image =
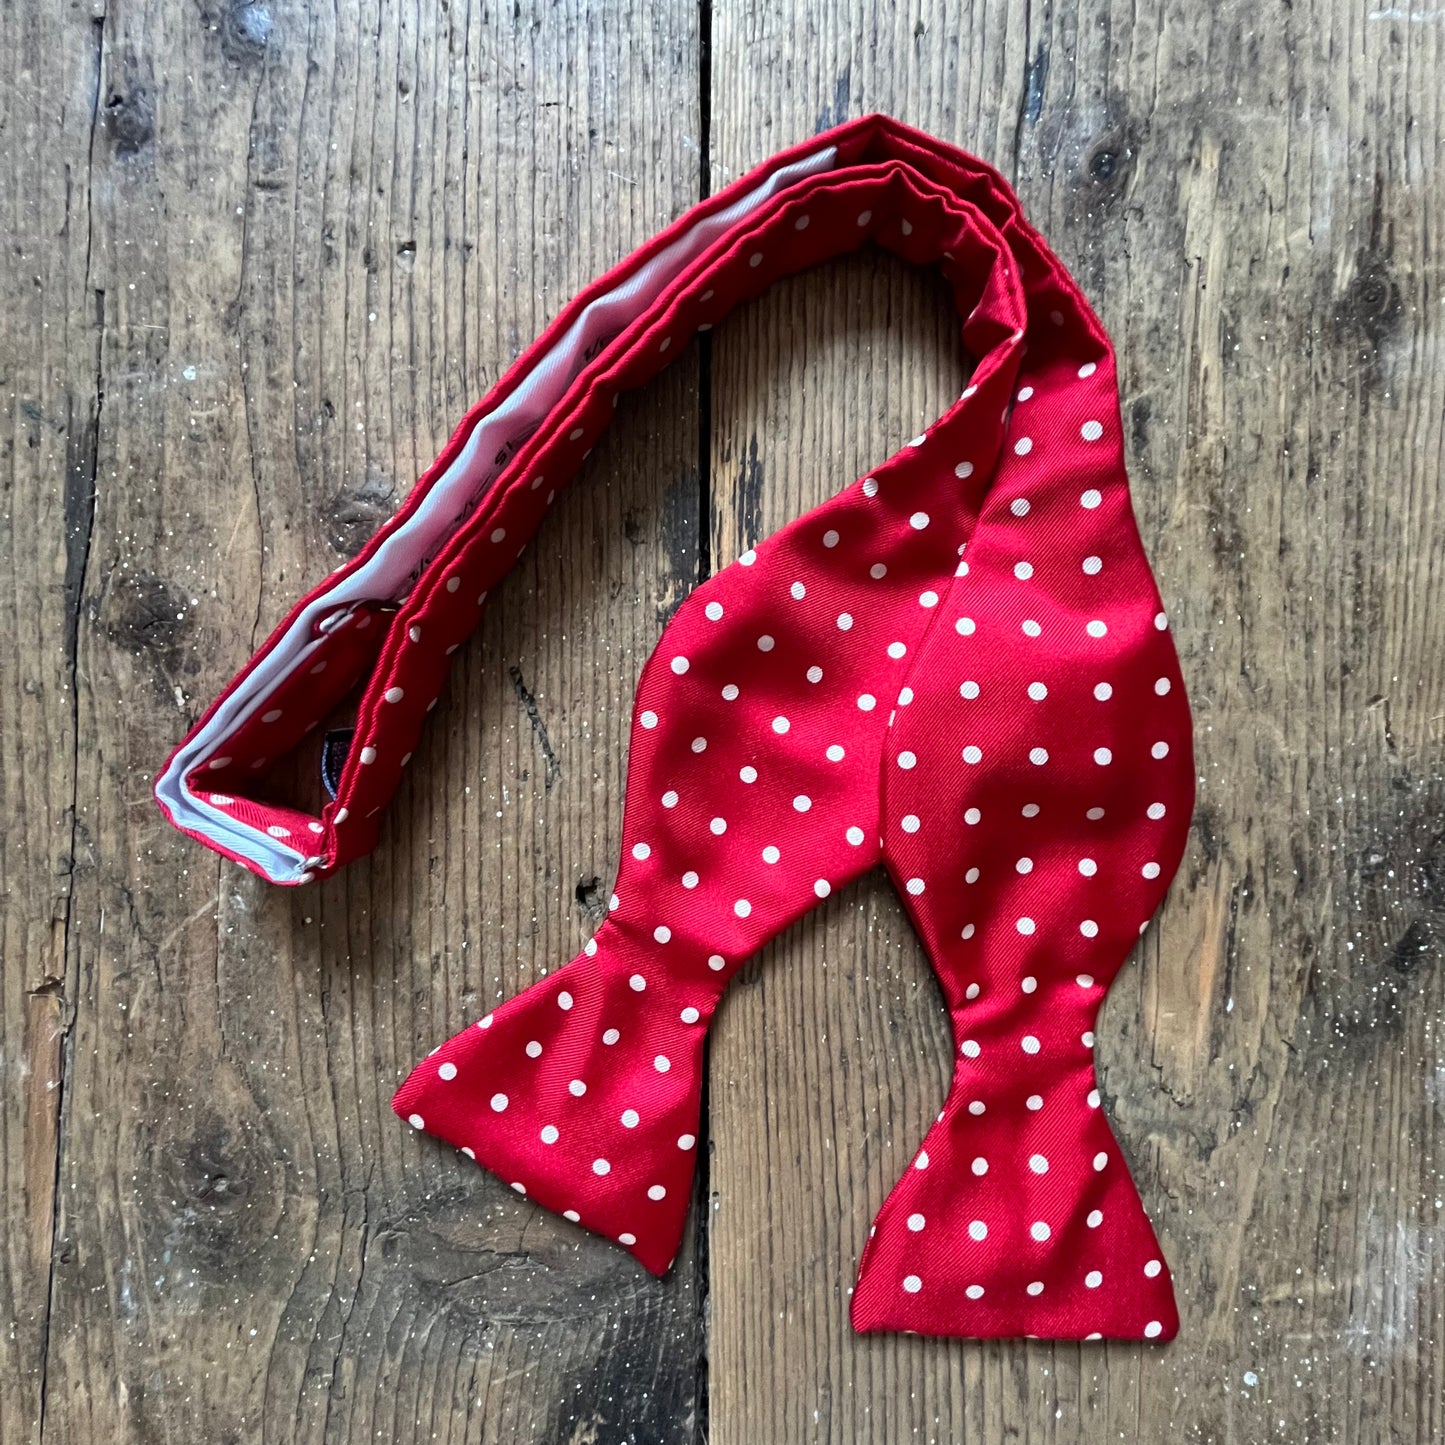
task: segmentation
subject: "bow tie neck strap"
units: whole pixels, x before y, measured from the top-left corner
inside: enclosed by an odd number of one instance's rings
[[[894,456],[700,585],[675,613],[640,679],[631,736],[621,858],[607,919],[577,957],[457,1035],[417,1066],[393,1102],[410,1124],[445,1139],[537,1202],[616,1240],[658,1273],[675,1257],[691,1198],[705,1033],[726,984],[750,953],[880,860],[896,883],[942,984],[958,1047],[952,1088],[938,1121],[876,1220],[852,1302],[855,1327],[941,1334],[1169,1338],[1178,1325],[1167,1268],[1100,1105],[1092,1061],[1093,1022],[1104,993],[1178,867],[1193,797],[1189,721],[1178,665],[1129,505],[1112,351],[1101,326],[996,173],[968,155],[875,116],[788,151],[692,211],[579,296],[471,414],[397,515],[354,561],[303,601],[173,755],[156,789],[176,825],[278,882],[301,882],[367,850],[459,641],[610,417],[618,392],[642,385],[691,337],[776,280],[872,239],[917,264],[937,263],[950,286],[974,370],[956,403]],[[327,773],[336,797],[316,813],[259,799],[250,783],[358,692],[353,730]]]

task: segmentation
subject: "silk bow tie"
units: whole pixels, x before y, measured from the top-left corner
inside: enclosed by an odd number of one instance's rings
[[[673,617],[638,683],[619,869],[607,919],[577,958],[452,1038],[416,1068],[395,1096],[395,1109],[552,1210],[616,1239],[653,1272],[666,1271],[679,1245],[691,1193],[705,1032],[724,987],[750,953],[880,859],[899,888],[941,983],[958,1047],[946,1105],[870,1231],[851,1308],[855,1327],[949,1335],[1170,1338],[1178,1326],[1169,1273],[1101,1107],[1093,1069],[1093,1023],[1104,993],[1178,867],[1192,804],[1191,728],[1178,663],[1128,500],[1113,355],[1104,331],[1001,177],[976,159],[880,116],[816,136],[701,204],[576,298],[466,420],[399,512],[357,557],[302,601],[174,753],[157,782],[157,798],[177,827],[278,883],[300,883],[367,850],[459,642],[609,417],[618,392],[643,385],[694,334],[780,278],[872,239],[916,264],[938,264],[952,288],[974,372],[958,403],[899,453],[699,586]],[[334,799],[319,815],[245,796],[252,780],[359,688],[355,733],[327,749]]]

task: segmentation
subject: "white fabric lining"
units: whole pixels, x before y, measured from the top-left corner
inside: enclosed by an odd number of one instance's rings
[[[742,218],[786,187],[834,166],[837,148],[829,146],[777,171],[730,206],[702,220],[607,293],[592,301],[505,401],[477,421],[461,451],[406,522],[386,537],[369,561],[315,598],[195,735],[175,753],[154,789],[176,824],[253,863],[273,882],[296,882],[307,870],[311,857],[234,818],[189,788],[188,775],[211,756],[321,644],[313,633],[326,614],[358,602],[401,598],[419,571],[497,479],[505,465],[496,456],[511,453],[549,415],[597,347],[621,333],[687,264]]]

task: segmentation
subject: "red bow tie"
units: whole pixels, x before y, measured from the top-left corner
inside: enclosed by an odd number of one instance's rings
[[[1108,985],[1160,900],[1180,858],[1192,804],[1191,729],[1178,664],[1129,506],[1112,350],[1102,328],[1003,180],[979,160],[878,116],[817,136],[704,202],[580,295],[470,415],[398,514],[355,559],[299,604],[166,764],[156,794],[175,825],[276,882],[300,883],[367,850],[456,649],[562,484],[608,422],[618,392],[643,385],[688,339],[779,278],[870,240],[944,271],[976,370],[957,404],[892,458],[698,587],[674,616],[638,684],[620,866],[608,917],[579,957],[453,1038],[417,1067],[394,1099],[401,1116],[448,1141],[538,1202],[620,1242],[656,1273],[676,1254],[691,1193],[704,1035],[722,991],[743,960],[828,894],[882,859],[899,888],[942,984],[959,1047],[949,1099],[870,1233],[851,1307],[855,1327],[951,1335],[1170,1338],[1178,1327],[1168,1270],[1098,1101],[1091,1029]],[[355,733],[327,747],[336,798],[319,816],[245,797],[250,781],[295,746],[361,683]]]

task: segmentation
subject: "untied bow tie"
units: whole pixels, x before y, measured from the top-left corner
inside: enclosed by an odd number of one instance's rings
[[[638,683],[619,867],[607,918],[579,956],[440,1046],[399,1088],[394,1108],[553,1211],[619,1242],[655,1273],[667,1270],[682,1239],[697,1145],[704,1036],[722,991],[749,954],[880,859],[899,889],[940,981],[957,1040],[953,1081],[941,1114],[875,1219],[850,1307],[855,1328],[949,1335],[1170,1338],[1178,1326],[1168,1269],[1101,1106],[1093,1067],[1094,1020],[1107,988],[1161,899],[1181,856],[1193,799],[1190,722],[1175,650],[1129,507],[1112,348],[1100,324],[998,174],[975,158],[881,116],[815,136],[699,205],[578,296],[469,416],[397,513],[358,556],[300,602],[170,758],[155,787],[174,824],[276,883],[302,883],[367,851],[459,643],[626,391],[643,385],[698,332],[778,279],[871,240],[917,264],[937,264],[951,287],[974,371],[958,402],[897,454],[700,585],[674,615]],[[332,800],[319,814],[256,799],[253,782],[358,690],[355,731],[327,750]]]

